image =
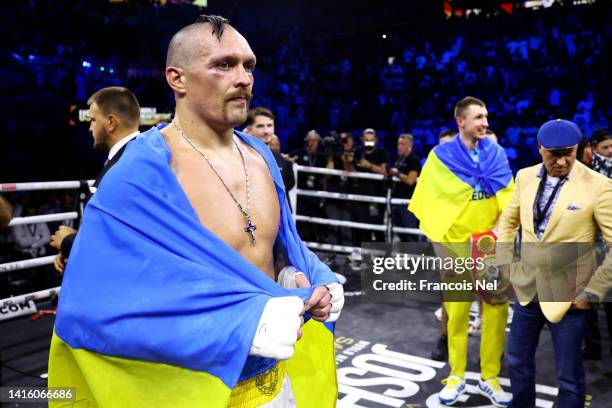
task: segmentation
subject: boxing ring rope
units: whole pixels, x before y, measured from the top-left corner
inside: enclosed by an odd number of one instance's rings
[[[68,189],[77,189],[85,184],[92,186],[95,180],[83,180],[81,181],[62,181],[40,182],[14,183],[0,183],[0,192],[30,191],[41,190]]]
[[[352,194],[331,192],[315,190],[309,190],[297,189],[296,192],[298,195],[311,196],[315,197],[336,199],[377,203],[387,204],[387,199],[382,197],[377,197],[373,196]],[[390,200],[392,205],[407,205],[410,203],[410,199],[394,198]]]
[[[94,180],[78,180],[74,181],[61,181],[39,182],[15,183],[0,183],[0,192],[31,191],[53,190],[70,189],[77,190],[84,187],[93,185]],[[8,226],[11,227],[18,225],[22,225],[47,222],[61,221],[77,219],[79,215],[77,211],[63,213],[39,215],[26,217],[16,217],[12,218]],[[0,264],[0,274],[8,272],[51,264],[54,262],[55,255]]]
[[[48,298],[60,292],[61,288],[60,286],[51,288],[30,293],[26,294],[9,297],[4,299],[0,299],[0,307],[9,306],[7,305],[16,304],[29,301],[30,300],[40,300]]]
[[[339,226],[355,228],[371,230],[380,231],[385,231],[387,227],[384,225],[380,225],[364,223],[348,221],[340,220],[335,220],[324,218],[308,216],[300,215],[295,216],[296,221],[302,221],[326,225]]]
[[[74,211],[73,212],[39,215],[35,216],[23,217],[16,217],[12,218],[8,226],[10,227],[18,225],[30,224],[48,222],[69,220],[78,218],[78,212]]]
[[[386,204],[388,209],[390,205],[407,205],[411,200],[391,198],[389,188],[385,197],[299,189],[294,187],[289,194],[293,208],[297,210],[297,196],[306,196],[347,201],[355,201],[380,204]],[[0,192],[35,191],[62,189],[77,189],[93,185],[94,180],[33,182],[21,183],[0,183]],[[294,220],[332,226],[362,229],[373,231],[390,232],[390,218],[387,210],[384,218],[388,220],[386,225],[380,225],[342,220],[338,220],[294,214]],[[293,165],[295,180],[299,171],[316,174],[385,181],[385,176],[378,174],[354,172],[307,166]],[[25,217],[16,217],[11,220],[9,227],[20,225],[78,219],[79,215],[77,211],[63,213],[40,215]],[[0,274],[35,267],[52,264],[56,255],[42,257],[0,264]],[[362,252],[361,247],[312,242],[306,242],[307,247],[318,250],[347,253]],[[15,302],[26,299],[40,299],[51,296],[59,291],[59,287],[53,288],[0,300],[0,304],[5,304],[10,301]],[[416,228],[408,228],[392,227],[392,232],[423,235],[422,231]],[[399,181],[397,177],[393,177],[393,181]]]
[[[404,233],[424,236],[424,234],[419,228],[413,228],[395,227],[391,225],[391,218],[388,210],[391,205],[409,205],[410,199],[391,198],[391,191],[388,187],[386,197],[381,197],[365,195],[331,192],[315,190],[307,190],[295,188],[289,192],[290,200],[293,208],[297,211],[297,195],[321,198],[327,198],[348,201],[355,201],[382,204],[386,204],[386,209],[384,217],[387,221],[385,225],[380,225],[341,220],[334,220],[325,218],[308,216],[294,214],[295,221],[301,221],[324,225],[355,228],[377,231],[386,231],[388,240],[391,233]],[[375,180],[383,182],[386,178],[384,175],[360,172],[350,172],[339,170],[316,167],[304,166],[294,164],[293,168],[295,181],[298,179],[298,172],[300,172]],[[309,248],[340,252],[346,252],[361,251],[360,247],[345,246],[341,245],[325,244],[313,242],[305,242]],[[400,182],[398,177],[392,177],[393,181]]]
[[[0,274],[18,270],[23,269],[31,268],[44,265],[53,264],[54,260],[56,256],[52,255],[48,256],[31,259],[23,260],[12,262],[0,264]]]
[[[25,217],[18,217],[12,218],[8,226],[11,227],[18,225],[32,224],[37,223],[59,221],[78,219],[78,212],[72,212],[40,215]],[[13,262],[0,264],[0,274],[21,269],[31,268],[44,265],[51,264],[54,262],[55,255]]]

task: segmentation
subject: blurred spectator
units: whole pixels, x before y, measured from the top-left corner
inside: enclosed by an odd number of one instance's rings
[[[324,155],[320,152],[319,147],[321,139],[319,133],[315,130],[309,131],[304,139],[305,147],[290,153],[290,158],[295,161],[298,165],[313,167],[326,167],[327,161]],[[320,216],[325,202],[320,198],[308,196],[299,196],[296,212],[298,215],[315,216]],[[305,172],[299,172],[297,181],[298,189],[324,191],[324,176],[317,174]],[[313,241],[320,242],[324,239],[321,227],[318,224],[298,222],[297,226],[301,236],[304,241]]]
[[[581,162],[595,171],[608,177],[612,177],[612,134],[607,130],[602,129],[595,132],[588,143],[584,137],[578,148],[577,156]]]
[[[292,162],[284,157],[280,151],[280,140],[275,134],[275,115],[268,109],[264,107],[256,107],[248,112],[245,131],[250,134],[258,138],[268,145],[272,152],[281,174],[285,188],[286,195],[295,185],[295,179],[292,166]],[[273,144],[278,147],[273,148]]]
[[[337,150],[333,152],[328,158],[327,165],[327,169],[341,170],[347,172],[353,172],[356,170],[355,165],[355,150],[353,144],[353,137],[350,133],[344,132],[339,135],[340,144]],[[346,194],[356,194],[359,180],[353,177],[331,175],[327,179],[327,190],[331,192],[336,192]],[[327,199],[325,205],[325,211],[327,218],[331,219],[349,221],[352,219],[352,212],[353,206],[346,205],[346,200],[341,200]],[[351,229],[347,227],[329,226],[328,242],[332,244],[347,245],[352,245],[353,242]]]
[[[26,258],[35,258],[43,256],[46,254],[46,250],[45,246],[49,243],[50,233],[46,223],[35,223],[31,224],[25,224],[13,226],[11,231],[16,251]],[[23,217],[28,217],[37,215],[37,207],[31,203],[29,203],[23,207]]]
[[[388,152],[383,148],[377,147],[378,138],[375,129],[368,128],[363,131],[362,138],[363,147],[360,152],[356,165],[356,171],[374,174],[387,175],[387,165],[389,158]],[[377,203],[358,202],[356,203],[358,222],[367,223],[377,225],[383,225],[383,221],[385,206]],[[359,179],[359,186],[358,190],[361,195],[380,197],[386,197],[385,183],[381,180]],[[359,242],[372,242],[370,241],[384,242],[384,233],[380,231],[376,231],[361,229]]]
[[[280,140],[277,135],[272,135],[274,136],[271,136],[269,141],[268,146],[272,152],[278,154],[282,154],[281,149],[281,145]]]
[[[392,197],[397,198],[410,199],[414,191],[421,168],[420,159],[412,152],[412,148],[414,139],[412,135],[408,133],[404,133],[399,136],[397,142],[397,159],[389,173],[392,176],[399,178],[399,182],[393,181],[393,192]],[[406,204],[392,206],[392,218],[394,226],[410,228],[417,228],[418,224],[418,220],[408,209]],[[401,241],[416,241],[418,236],[410,234],[400,234]]]
[[[438,138],[438,143],[441,144],[445,143],[451,140],[457,133],[457,132],[451,129],[447,129],[440,133],[440,134]]]

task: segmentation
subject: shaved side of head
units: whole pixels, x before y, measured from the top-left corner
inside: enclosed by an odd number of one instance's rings
[[[187,68],[201,57],[206,55],[206,42],[204,40],[206,34],[213,36],[220,42],[225,27],[229,26],[229,20],[219,16],[212,16],[202,15],[197,18],[195,22],[183,28],[173,35],[168,48],[166,63],[166,68],[170,67]]]

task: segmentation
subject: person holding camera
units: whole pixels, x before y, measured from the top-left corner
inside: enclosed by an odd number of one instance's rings
[[[353,177],[348,177],[346,173],[356,171],[356,162],[353,136],[347,132],[343,132],[329,137],[327,161],[327,169],[340,170],[346,172],[341,176],[332,175],[327,177],[327,191],[347,194],[356,194],[358,186],[358,179]],[[348,221],[355,218],[352,210],[353,206],[347,206],[344,200],[327,199],[326,201],[325,208],[327,218],[335,220],[344,220]],[[349,245],[353,244],[351,229],[347,227],[330,226],[328,238],[330,244]]]
[[[356,163],[356,167],[357,171],[376,174],[387,175],[388,152],[383,148],[376,147],[378,140],[375,130],[371,128],[367,128],[363,132],[362,138],[363,148],[359,153]],[[357,208],[358,222],[380,225],[383,225],[384,205],[375,203],[359,202],[356,206]],[[385,183],[381,180],[359,179],[359,194],[380,197],[385,197]],[[380,231],[365,230],[361,229],[358,243],[375,241],[380,242],[384,242],[384,233]]]

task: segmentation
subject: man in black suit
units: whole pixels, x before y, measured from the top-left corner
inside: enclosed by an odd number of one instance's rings
[[[86,198],[85,204],[97,188],[103,177],[120,158],[128,142],[135,138],[139,133],[140,107],[137,98],[129,89],[121,87],[107,87],[97,91],[88,100],[90,124],[89,129],[93,136],[95,151],[108,151],[108,157],[101,172],[90,190],[90,195]],[[51,237],[50,245],[60,251],[56,257],[54,263],[55,268],[58,272],[63,273],[77,230],[68,226],[62,225]]]

